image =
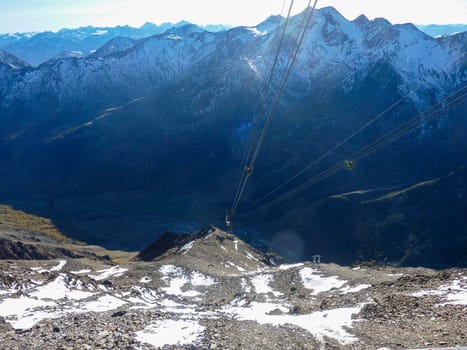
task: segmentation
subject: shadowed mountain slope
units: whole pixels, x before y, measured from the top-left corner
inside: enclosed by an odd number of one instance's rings
[[[19,209],[51,218],[55,224],[78,239],[112,248],[139,250],[157,235],[167,231],[191,231],[204,226],[206,222],[222,225],[226,210],[231,204],[248,137],[255,125],[262,125],[264,116],[259,115],[262,87],[268,76],[281,33],[278,18],[272,17],[256,27],[241,27],[217,33],[208,32],[192,25],[184,25],[133,43],[128,42],[97,57],[58,59],[36,67],[0,69],[0,198]],[[436,118],[420,113],[419,128],[360,162],[352,172],[341,172],[267,213],[251,216],[261,205],[261,198],[298,171],[321,156],[397,101],[399,105],[334,152],[297,180],[297,184],[346,159],[356,151],[385,135],[456,90],[461,96],[467,78],[466,33],[435,39],[421,32],[412,25],[394,25],[383,19],[369,20],[363,16],[349,22],[331,7],[318,10],[296,62],[240,208],[235,226],[253,240],[260,236],[268,243],[281,231],[293,231],[301,241],[306,241],[306,258],[318,249],[330,257],[354,258],[359,250],[345,248],[353,230],[333,232],[334,227],[320,220],[315,227],[324,226],[324,233],[309,229],[310,208],[317,208],[328,195],[359,190],[399,189],[445,175],[467,163],[465,140],[467,130],[466,99],[444,107]],[[285,69],[303,13],[292,18],[272,84],[276,88]],[[354,208],[342,206],[343,216],[354,222]],[[323,234],[342,243],[318,245]],[[409,263],[398,253],[387,257]],[[385,217],[384,208],[377,206],[377,217]],[[363,258],[378,258],[375,249]],[[334,209],[317,216],[323,221]],[[418,203],[418,210],[423,212],[425,203]],[[384,252],[386,242],[381,238],[381,248]],[[437,225],[435,236],[443,232]]]

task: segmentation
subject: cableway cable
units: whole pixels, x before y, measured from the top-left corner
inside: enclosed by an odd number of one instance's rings
[[[372,125],[380,119],[385,115],[398,106],[404,101],[412,95],[422,88],[422,86],[421,86],[410,91],[404,96],[398,100],[375,117],[367,122],[354,132],[333,147],[324,154],[306,166],[291,177],[275,188],[260,199],[259,202],[261,202],[268,198],[273,194],[277,192],[301,175],[325,158],[331,154],[354,137],[359,134],[367,128]],[[463,53],[454,63],[460,61],[467,53]]]
[[[421,126],[421,123],[437,117],[447,108],[461,102],[467,95],[466,93],[456,97],[455,96],[467,89],[467,85],[442,99],[422,112],[418,114],[391,132],[379,138],[351,155],[350,159],[355,163],[368,156]],[[261,206],[258,211],[266,210],[283,202],[307,189],[312,186],[345,169],[341,161],[306,181],[302,184],[283,194],[277,198]],[[447,105],[438,106],[444,103],[445,101]]]
[[[283,27],[273,62],[273,63],[265,89],[264,94],[262,100],[260,104],[261,108],[259,115],[263,114],[265,109],[267,99],[271,88],[274,75],[277,65],[279,57],[283,44],[285,37],[286,32],[291,15],[295,0],[291,0],[287,15]],[[238,202],[244,179],[248,174],[244,170],[248,163],[251,153],[253,149],[253,142],[255,134],[255,127],[250,134],[245,151],[243,164],[241,168],[240,180],[237,189],[234,199],[233,203],[232,208],[236,206],[237,200]],[[283,9],[285,5],[287,0],[284,0]]]
[[[308,17],[305,16],[301,24],[303,25],[300,29],[297,35],[298,42],[292,56],[289,60],[285,74],[278,91],[275,96],[274,101],[270,110],[257,143],[249,165],[246,169],[250,172],[243,177],[243,183],[240,183],[238,195],[230,211],[230,218],[232,218],[235,213],[248,181],[264,141],[272,121],[272,118],[277,107],[281,96],[285,87],[305,37],[305,35],[313,17],[318,1],[319,0],[315,0],[313,5],[310,10],[312,0],[309,0],[307,8],[309,11]]]
[[[420,87],[411,91],[406,95],[394,103],[382,112],[372,119],[363,125],[357,130],[351,134],[334,146],[329,150],[318,158],[306,166],[294,175],[261,198],[260,201],[264,200],[284,187],[311,168],[322,160],[324,159],[357,135],[373,124],[399,105],[411,95],[421,88]]]

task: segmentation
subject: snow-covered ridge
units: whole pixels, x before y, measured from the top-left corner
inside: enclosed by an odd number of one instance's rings
[[[190,76],[195,68],[197,72],[228,66],[230,62],[238,62],[247,68],[251,75],[247,79],[263,79],[267,74],[274,48],[280,34],[280,19],[272,18],[255,27],[247,28],[237,28],[217,33],[207,32],[193,25],[187,25],[171,29],[166,35],[156,35],[134,43],[131,39],[119,39],[87,58],[75,61],[61,61],[41,66],[0,85],[0,91],[5,93],[4,103],[8,105],[24,95],[32,99],[45,89],[52,95],[56,95],[63,104],[83,99],[86,91],[94,91],[93,96],[106,94],[109,89],[118,90],[125,94],[144,93],[153,89],[174,84]],[[345,89],[352,89],[352,81],[376,64],[383,61],[390,64],[402,78],[404,91],[412,90],[423,82],[425,88],[448,91],[461,82],[464,75],[460,59],[464,53],[462,46],[453,41],[437,40],[421,32],[414,25],[393,25],[383,19],[368,20],[362,16],[350,22],[331,7],[318,10],[306,37],[292,74],[290,86],[298,85],[311,86],[314,81],[333,80],[338,86],[343,85]],[[291,19],[287,41],[292,41],[304,14],[300,14]],[[278,71],[283,69],[292,45],[287,44],[280,58]],[[221,69],[220,74],[229,74]]]
[[[214,52],[215,46],[212,40],[214,33],[204,32],[191,32],[179,40],[175,40],[171,37],[163,35],[157,35],[138,42],[134,47],[122,52],[125,47],[107,48],[105,52],[97,52],[87,59],[69,60],[53,60],[15,76],[13,80],[1,81],[0,86],[0,91],[5,93],[2,103],[4,106],[14,102],[19,95],[31,97],[46,91],[56,96],[62,105],[90,97],[89,92],[94,91],[93,98],[109,98],[108,90],[116,90],[127,96],[133,96],[137,91],[147,92],[153,89],[175,83],[188,75],[196,64]],[[113,51],[120,55],[112,55]]]

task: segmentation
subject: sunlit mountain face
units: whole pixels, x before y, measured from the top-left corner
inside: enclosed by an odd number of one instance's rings
[[[74,238],[115,248],[139,249],[167,228],[183,232],[209,223],[223,224],[226,209],[231,205],[242,166],[244,151],[250,133],[262,125],[261,94],[270,71],[284,21],[274,16],[255,27],[241,27],[214,32],[189,24],[164,29],[140,28],[137,36],[122,27],[118,33],[106,28],[87,28],[78,48],[67,45],[71,31],[38,35],[15,44],[17,49],[0,51],[0,196],[15,208],[52,218],[56,224]],[[373,259],[409,265],[449,266],[465,264],[467,248],[465,227],[467,150],[464,144],[467,126],[466,99],[446,100],[436,117],[424,110],[447,96],[461,97],[467,80],[466,32],[435,38],[410,25],[394,25],[383,19],[370,20],[362,16],[350,22],[331,7],[318,10],[299,53],[234,224],[242,238],[254,244],[272,246],[290,260],[305,259],[318,252],[332,260],[345,263]],[[261,198],[399,100],[398,105],[274,195],[278,196],[340,162],[418,115],[419,127],[355,163],[352,169],[339,172],[289,200],[266,210],[258,210],[269,201]],[[304,13],[292,18],[272,83],[273,90],[279,85]],[[31,40],[42,40],[42,35],[53,35],[54,49],[39,57]],[[285,232],[296,241],[281,243]]]

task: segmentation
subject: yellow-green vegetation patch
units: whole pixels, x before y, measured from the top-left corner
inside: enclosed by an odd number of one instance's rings
[[[0,205],[0,223],[11,227],[31,231],[52,237],[61,242],[76,242],[62,234],[58,228],[53,223],[50,219],[30,214],[20,210],[16,210],[7,205]]]

